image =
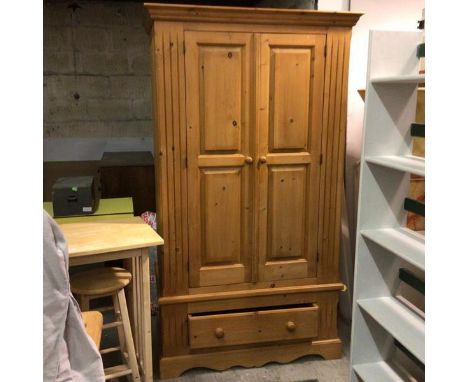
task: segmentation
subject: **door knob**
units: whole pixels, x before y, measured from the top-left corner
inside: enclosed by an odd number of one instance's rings
[[[267,160],[266,156],[260,156],[259,161],[261,163],[266,163],[267,161]]]
[[[250,156],[245,156],[245,163],[249,164],[253,163],[253,158]]]
[[[223,338],[224,336],[224,330],[221,328],[219,327],[215,329],[215,336],[219,339]]]
[[[290,332],[291,332],[295,331],[296,327],[296,324],[292,321],[288,321],[286,325],[287,330]]]

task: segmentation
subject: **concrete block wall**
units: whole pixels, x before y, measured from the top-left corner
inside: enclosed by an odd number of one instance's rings
[[[63,138],[152,137],[152,126],[150,40],[143,25],[144,13],[143,3],[115,1],[58,1],[44,1],[44,60],[43,64],[44,92],[44,139]]]
[[[44,60],[43,64],[44,94],[43,132],[44,142],[44,161],[60,161],[99,160],[104,151],[153,151],[150,40],[143,25],[145,13],[143,2],[99,0],[43,0],[44,34]],[[294,8],[313,8],[316,0],[260,0],[254,3],[237,0],[213,1],[173,0],[182,3],[202,3]],[[319,6],[328,2],[345,0],[321,0]]]

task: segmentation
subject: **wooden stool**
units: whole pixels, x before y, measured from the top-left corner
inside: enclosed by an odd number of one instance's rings
[[[128,312],[127,307],[124,288],[130,283],[132,275],[127,270],[115,267],[101,268],[80,272],[71,276],[70,284],[72,292],[77,295],[79,302],[82,311],[89,311],[89,300],[107,296],[112,296],[116,321],[103,325],[103,329],[117,327],[120,346],[101,350],[101,355],[120,350],[124,359],[125,364],[107,368],[104,370],[106,380],[131,374],[134,381],[140,381],[140,377]]]
[[[99,350],[103,326],[103,316],[101,312],[97,311],[87,311],[82,313],[82,317],[85,328],[88,335],[93,341]]]

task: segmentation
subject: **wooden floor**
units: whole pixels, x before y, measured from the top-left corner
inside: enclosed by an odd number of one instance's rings
[[[343,347],[344,351],[343,358],[336,360],[326,361],[317,356],[307,356],[288,364],[283,364],[271,363],[259,368],[250,368],[235,367],[225,371],[219,372],[206,369],[193,369],[188,371],[178,378],[163,380],[166,382],[252,382],[261,381],[268,382],[272,381],[283,382],[301,382],[316,379],[320,382],[345,382],[349,381],[349,349],[350,325],[340,320],[339,325],[340,338],[343,340],[344,346]]]

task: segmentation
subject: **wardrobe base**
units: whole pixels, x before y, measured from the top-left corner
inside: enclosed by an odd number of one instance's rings
[[[341,358],[342,354],[342,341],[338,338],[333,339],[323,340],[290,344],[265,346],[259,347],[251,347],[247,349],[239,349],[227,351],[221,351],[217,350],[207,353],[202,353],[160,358],[160,378],[164,379],[177,377],[187,370],[197,367],[203,367],[220,371],[236,366],[251,367],[260,367],[270,362],[287,363],[307,355],[319,355],[328,360]]]

